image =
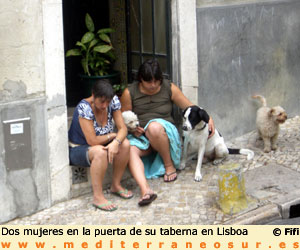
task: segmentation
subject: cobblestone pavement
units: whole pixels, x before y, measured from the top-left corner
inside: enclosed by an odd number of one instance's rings
[[[196,162],[192,162],[191,165],[179,173],[177,181],[170,183],[164,183],[162,178],[151,180],[149,182],[154,191],[158,194],[158,199],[149,206],[140,208],[137,204],[139,199],[139,190],[136,186],[134,180],[127,181],[124,186],[133,190],[135,196],[129,200],[124,200],[107,193],[107,198],[119,206],[118,210],[111,212],[107,212],[96,210],[91,206],[92,198],[91,194],[86,195],[64,202],[57,204],[50,208],[39,212],[33,215],[13,220],[6,224],[60,224],[113,225],[121,224],[126,225],[141,225],[145,224],[168,225],[175,224],[179,225],[186,224],[221,224],[234,217],[229,215],[224,215],[217,205],[218,193],[218,174],[217,167],[209,163],[203,165],[202,170],[203,180],[200,182],[193,181]],[[257,135],[255,131],[237,138],[227,143],[228,146],[241,147],[252,149],[255,153],[255,158],[251,161],[247,161],[244,156],[229,156],[223,163],[228,163],[239,162],[243,167],[243,171],[249,171],[266,165],[271,163],[275,163],[300,173],[300,116],[295,117],[287,120],[285,124],[281,125],[281,130],[279,138],[279,147],[277,151],[266,154],[262,152],[263,142],[257,139]]]

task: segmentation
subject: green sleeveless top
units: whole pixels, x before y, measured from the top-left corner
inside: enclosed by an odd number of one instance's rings
[[[172,93],[171,90],[171,83],[164,80],[162,83],[161,88],[159,92],[153,95],[147,95],[140,92],[139,88],[139,84],[140,83],[136,82],[128,86],[128,91],[129,90],[132,102],[132,111],[137,114],[138,118],[139,118],[140,126],[143,127],[147,124],[149,120],[157,118],[161,118],[170,122],[174,124],[174,120],[172,117],[172,106],[173,104],[171,100]]]

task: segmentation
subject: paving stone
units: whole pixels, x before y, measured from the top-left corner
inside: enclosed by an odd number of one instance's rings
[[[27,217],[18,218],[7,223],[12,225],[17,224],[29,225],[56,224],[75,224],[100,225],[123,224],[137,225],[196,224],[223,224],[227,221],[232,221],[236,218],[243,222],[242,214],[230,215],[225,215],[219,208],[217,204],[218,196],[218,167],[210,163],[204,164],[202,168],[203,181],[199,182],[194,182],[194,173],[196,165],[196,161],[191,161],[185,170],[179,172],[177,181],[169,183],[164,183],[162,178],[149,180],[150,187],[158,194],[158,198],[150,206],[140,208],[137,204],[140,198],[139,190],[134,180],[129,180],[125,187],[130,187],[135,195],[131,200],[123,200],[108,193],[105,194],[107,198],[119,206],[118,210],[110,213],[94,209],[91,205],[92,201],[92,194],[88,194],[68,201],[59,203],[49,208]],[[300,117],[298,116],[287,120],[285,124],[281,125],[281,129],[278,140],[279,144],[278,149],[267,154],[263,152],[263,142],[257,139],[257,135],[256,130],[227,142],[227,145],[231,147],[240,147],[252,149],[255,153],[253,161],[247,161],[244,156],[231,155],[223,162],[224,164],[237,162],[243,165],[243,172],[245,176],[252,171],[258,171],[263,168],[267,168],[273,164],[277,164],[284,168],[294,171],[297,176],[300,171]],[[255,203],[249,208],[251,212],[255,208],[270,204],[270,196],[273,197],[279,192],[290,191],[289,186],[285,183],[283,190],[278,190],[274,187],[269,189],[262,189],[252,190],[251,196],[255,199]]]

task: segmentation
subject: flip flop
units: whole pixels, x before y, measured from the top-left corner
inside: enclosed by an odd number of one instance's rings
[[[155,193],[151,194],[147,193],[142,197],[144,197],[148,195],[149,197],[148,199],[142,198],[143,199],[139,201],[138,204],[140,206],[144,206],[149,204],[154,201],[157,197],[157,194],[153,194]]]
[[[112,204],[112,202],[108,201],[107,203],[101,204],[100,205],[92,204],[94,208],[95,207],[97,209],[104,210],[102,211],[107,211],[109,212],[117,210],[118,207],[117,206],[110,208],[104,208]]]
[[[172,182],[176,180],[177,178],[177,172],[175,171],[173,172],[172,172],[168,174],[167,173],[163,176],[165,177],[166,175],[167,177],[166,181],[164,178],[164,182]],[[174,175],[172,174],[176,174],[176,176],[173,180],[169,180],[169,176]]]
[[[111,191],[111,193],[115,195],[124,199],[131,199],[133,196],[133,194],[132,194],[128,196],[127,195],[129,191],[127,189],[123,189],[125,190],[122,190],[114,192]]]

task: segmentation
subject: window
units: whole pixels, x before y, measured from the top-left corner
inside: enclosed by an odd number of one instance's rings
[[[127,49],[128,71],[128,82],[131,83],[135,77],[136,74],[141,63],[148,59],[156,58],[160,64],[163,74],[166,79],[170,79],[171,75],[171,65],[169,33],[170,29],[170,0],[126,0],[127,36]]]

